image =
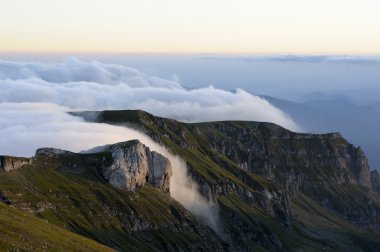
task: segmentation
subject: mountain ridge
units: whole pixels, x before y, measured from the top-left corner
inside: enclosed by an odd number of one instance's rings
[[[338,133],[322,134],[294,133],[274,124],[266,123],[229,121],[225,122],[198,123],[186,124],[170,119],[156,117],[144,111],[104,111],[97,114],[96,121],[118,125],[125,125],[139,129],[180,156],[186,161],[190,172],[200,186],[200,190],[205,197],[213,199],[232,194],[238,194],[241,200],[255,203],[276,218],[281,216],[285,224],[293,217],[289,208],[294,189],[279,189],[285,186],[292,188],[292,183],[286,186],[286,181],[271,180],[270,169],[277,156],[286,164],[282,168],[288,173],[297,168],[309,175],[313,184],[323,183],[322,190],[310,187],[295,192],[306,195],[340,218],[348,220],[351,224],[365,226],[378,225],[379,219],[378,214],[368,214],[372,212],[379,213],[379,203],[374,199],[370,181],[368,162],[361,148],[357,148],[350,144]],[[263,168],[261,173],[259,169],[248,171],[243,163],[249,159],[240,160],[241,155],[253,154],[232,150],[240,146],[241,150],[256,149],[257,168]],[[308,169],[304,169],[302,161],[297,155],[288,152],[289,148],[303,150],[300,146],[311,150],[304,159],[310,161],[317,156],[322,165],[324,159],[330,160],[322,166],[317,161]],[[366,210],[362,210],[354,208],[345,200],[355,194],[359,199],[364,198],[362,202],[356,203]],[[222,146],[217,147],[217,143],[232,139],[227,145],[231,146],[229,156],[224,155]],[[251,146],[243,145],[246,136],[252,136],[250,142]],[[252,191],[246,189],[246,183],[256,188]],[[281,166],[276,166],[276,172],[281,172]],[[288,160],[289,153],[295,160]],[[339,168],[344,174],[339,177]],[[251,199],[245,195],[256,195]],[[278,197],[272,197],[273,190]],[[296,187],[300,177],[296,178]],[[335,202],[335,204],[329,204],[325,202]],[[333,180],[328,176],[333,174]],[[239,183],[243,178],[244,184]],[[286,137],[281,139],[281,134]],[[313,182],[316,177],[318,181]],[[233,140],[238,137],[238,141]],[[371,202],[376,202],[373,206]],[[326,147],[327,151],[323,152]]]
[[[143,111],[103,111],[71,113],[91,121],[131,127],[143,132],[185,161],[189,173],[197,184],[199,192],[207,199],[217,204],[219,209],[218,217],[222,228],[223,240],[163,191],[147,183],[133,192],[116,188],[109,184],[101,173],[101,157],[85,159],[80,153],[71,158],[43,156],[19,169],[6,172],[0,170],[0,189],[15,207],[26,210],[52,223],[88,237],[116,249],[179,250],[251,251],[256,250],[283,251],[318,250],[377,251],[380,246],[380,220],[380,203],[376,187],[378,179],[375,172],[370,172],[363,150],[350,144],[338,133],[319,135],[292,132],[274,124],[253,122],[235,121],[186,124],[170,119],[156,117]],[[103,216],[104,222],[94,216]],[[57,185],[51,184],[51,180],[57,181]],[[68,208],[72,204],[76,207]]]

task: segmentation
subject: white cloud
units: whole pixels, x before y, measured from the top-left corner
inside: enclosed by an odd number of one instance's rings
[[[297,126],[288,116],[265,100],[240,89],[231,92],[215,88],[211,86],[203,88],[189,90],[184,88],[176,81],[163,79],[145,74],[137,70],[120,65],[104,64],[97,62],[83,62],[75,58],[70,58],[62,63],[45,63],[31,62],[27,63],[17,62],[0,61],[0,102],[38,102],[51,103],[68,107],[73,110],[136,109],[143,109],[156,115],[170,117],[180,120],[193,122],[219,120],[247,120],[272,122],[293,130],[300,130]]]

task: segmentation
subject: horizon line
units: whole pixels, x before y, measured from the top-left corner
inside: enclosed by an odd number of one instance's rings
[[[70,55],[75,56],[76,54],[81,55],[116,55],[120,54],[125,55],[241,55],[264,56],[274,56],[272,55],[281,56],[338,56],[371,56],[378,57],[380,56],[380,52],[372,53],[348,53],[326,52],[315,53],[311,52],[310,53],[300,52],[156,52],[152,51],[152,52],[147,51],[143,52],[122,51],[118,52],[110,51],[0,51],[0,55],[20,55],[25,54],[30,55],[34,55],[38,54],[43,55]]]

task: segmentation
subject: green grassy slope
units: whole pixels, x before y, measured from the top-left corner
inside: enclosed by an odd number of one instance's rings
[[[167,250],[175,251],[179,250],[206,249],[222,250],[221,242],[209,228],[198,223],[190,213],[168,195],[148,185],[134,192],[118,189],[103,181],[96,174],[96,167],[85,167],[80,163],[87,157],[69,157],[77,165],[74,173],[66,169],[64,173],[58,169],[60,165],[69,162],[65,158],[57,160],[44,157],[40,157],[31,164],[10,172],[0,171],[0,189],[3,195],[10,199],[14,207],[29,212],[58,226],[90,238],[115,249],[120,250],[136,251]]]
[[[107,247],[92,240],[58,227],[16,208],[0,203],[0,250],[3,251],[53,251],[113,251],[112,249]]]
[[[118,250],[137,251],[206,251],[230,250],[241,251],[375,251],[380,247],[380,233],[376,226],[364,226],[367,220],[376,213],[379,203],[366,188],[355,184],[334,184],[337,178],[329,163],[320,166],[326,159],[334,163],[335,157],[325,153],[323,149],[329,149],[333,153],[354,155],[354,152],[341,152],[352,147],[343,139],[332,134],[314,138],[310,136],[302,137],[272,124],[248,122],[223,122],[188,124],[169,119],[160,118],[141,111],[105,111],[98,118],[101,122],[124,125],[128,124],[143,131],[185,160],[193,177],[198,182],[201,193],[219,203],[219,214],[226,243],[207,227],[200,223],[185,209],[168,195],[148,185],[133,192],[116,188],[106,183],[98,171],[100,162],[107,163],[111,157],[105,153],[76,155],[72,154],[58,157],[39,156],[32,164],[11,172],[0,171],[0,193],[11,201],[13,206],[45,220],[34,219],[64,232],[72,231]],[[297,172],[301,172],[308,180],[299,188],[288,187],[285,182],[291,168]],[[35,231],[20,238],[20,247],[28,243],[27,239],[35,240],[33,234],[40,234],[49,229],[37,224]],[[241,160],[247,160],[247,149],[255,149],[252,164],[253,170],[243,166]],[[4,220],[12,220],[12,212],[4,211]],[[18,226],[10,221],[8,230],[17,230]],[[315,157],[316,165],[306,165]],[[28,223],[24,222],[19,229],[29,227]],[[10,240],[10,244],[18,244],[17,240]],[[19,210],[3,206],[11,211]],[[59,243],[52,250],[61,247]],[[75,247],[62,247],[67,250]],[[353,220],[361,221],[355,224]]]

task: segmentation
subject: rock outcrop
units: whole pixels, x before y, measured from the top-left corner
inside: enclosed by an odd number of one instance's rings
[[[59,149],[51,148],[40,148],[36,150],[36,152],[35,156],[46,156],[51,158],[53,157],[57,157],[57,156],[70,154],[71,152]]]
[[[144,186],[147,181],[155,187],[165,192],[169,192],[170,186],[170,178],[172,175],[172,168],[169,159],[156,152],[151,151],[147,146],[136,140],[98,147],[82,153],[74,153],[58,149],[46,148],[41,148],[36,151],[36,157],[46,157],[52,159],[58,159],[60,164],[60,170],[73,173],[78,173],[90,167],[94,170],[99,171],[101,176],[111,184],[116,187],[131,190]]]
[[[167,158],[156,152],[152,151],[140,142],[132,145],[128,142],[125,143],[121,143],[109,146],[106,150],[112,153],[113,162],[111,166],[105,167],[102,172],[104,176],[109,182],[111,184],[117,187],[132,190],[138,187],[144,186],[147,181],[155,187],[169,193],[170,183],[170,178],[172,175],[172,168],[170,162]]]
[[[8,172],[9,171],[16,170],[20,168],[25,165],[31,164],[32,163],[32,159],[27,158],[23,158],[6,156],[0,156],[0,169],[2,169]]]

